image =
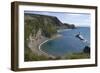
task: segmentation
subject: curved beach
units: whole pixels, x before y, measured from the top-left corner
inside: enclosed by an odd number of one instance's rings
[[[61,37],[61,35],[57,34],[58,35],[54,35],[52,38],[48,38],[41,36],[41,39],[35,40],[37,39],[31,39],[28,44],[29,48],[33,51],[32,52],[38,55],[43,55],[47,57],[56,58],[56,57],[43,51],[41,48],[42,45],[47,42],[54,39]]]
[[[41,43],[40,43],[39,47],[38,47],[40,52],[41,52],[45,55],[52,58],[57,58],[55,56],[47,53],[42,50],[41,47],[43,44],[51,40],[53,40],[62,36],[62,35],[57,34],[57,35],[54,36],[50,39],[48,39],[44,41]]]
[[[56,57],[45,52],[41,49],[41,46],[45,43],[51,40],[52,39],[47,39],[49,40],[46,40],[39,45],[39,51],[43,53],[41,54],[43,54],[49,57],[54,58]]]

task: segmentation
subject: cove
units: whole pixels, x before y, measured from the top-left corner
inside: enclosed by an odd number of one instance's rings
[[[48,41],[41,45],[41,47],[40,47],[42,51],[43,51],[49,54],[56,56],[63,56],[67,54],[72,53],[82,52],[85,46],[90,45],[90,28],[88,27],[77,27],[76,29],[72,29],[68,30],[70,29],[57,30],[59,31],[58,34],[63,35],[61,37],[51,40]],[[80,33],[87,41],[88,42],[84,42],[75,37],[77,33],[78,34],[79,33],[80,31]]]

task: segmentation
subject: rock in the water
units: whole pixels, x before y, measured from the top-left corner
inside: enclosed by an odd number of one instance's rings
[[[83,50],[84,53],[90,53],[90,47],[89,46],[85,46],[85,48]]]

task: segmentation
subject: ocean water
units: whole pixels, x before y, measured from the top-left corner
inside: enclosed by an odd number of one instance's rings
[[[62,37],[51,40],[47,42],[42,45],[41,46],[41,50],[49,54],[56,56],[62,56],[66,54],[80,52],[82,52],[85,46],[89,45],[90,47],[90,28],[88,27],[79,27],[75,29],[69,29],[71,30],[67,29],[63,30],[59,30],[58,34],[62,35]],[[85,42],[76,37],[75,36],[79,33],[80,31],[80,33],[84,38],[84,39],[88,41],[86,42]]]

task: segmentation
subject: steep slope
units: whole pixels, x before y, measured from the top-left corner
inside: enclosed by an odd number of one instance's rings
[[[73,25],[71,25],[67,23],[65,23],[63,24],[57,17],[45,15],[35,14],[31,14],[25,13],[24,16],[25,20],[24,18],[25,22],[25,29],[26,37],[28,37],[30,33],[34,34],[35,36],[36,34],[37,33],[39,29],[41,29],[42,35],[46,37],[50,37],[55,34],[56,34],[58,29],[72,28],[76,27],[74,25],[72,26],[74,27],[70,27]]]

